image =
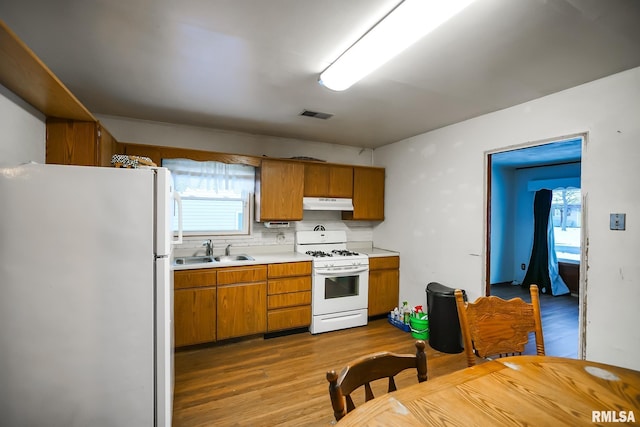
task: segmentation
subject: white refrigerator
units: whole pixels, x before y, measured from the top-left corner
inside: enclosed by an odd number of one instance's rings
[[[173,198],[170,172],[165,169],[125,169],[52,165],[28,164],[14,167],[0,167],[0,417],[2,426],[171,426],[173,391],[173,286],[170,273]]]

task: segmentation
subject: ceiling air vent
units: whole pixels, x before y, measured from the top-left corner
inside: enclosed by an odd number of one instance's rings
[[[300,116],[305,116],[319,119],[326,120],[332,117],[333,115],[334,114],[320,112],[312,111],[304,109],[300,114]]]

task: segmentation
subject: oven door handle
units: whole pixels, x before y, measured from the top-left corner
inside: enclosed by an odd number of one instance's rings
[[[341,270],[323,270],[315,269],[315,273],[319,275],[331,276],[344,275],[350,275],[354,273],[359,273],[368,271],[368,266],[357,267],[357,268]]]

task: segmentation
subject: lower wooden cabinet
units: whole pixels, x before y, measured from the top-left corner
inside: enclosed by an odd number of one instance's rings
[[[267,316],[268,332],[273,332],[290,329],[306,327],[310,325],[311,313],[311,304],[303,306],[284,308],[280,308],[276,310],[269,310]]]
[[[368,315],[373,316],[387,313],[397,307],[399,300],[399,256],[391,256],[389,257],[373,257],[369,258],[369,279],[368,302]]]
[[[272,332],[309,326],[311,319],[311,261],[290,263],[274,264],[268,265],[268,288],[267,311],[267,331]]]
[[[217,341],[245,336],[308,326],[311,319],[311,262],[303,262],[211,268],[174,271],[174,318],[175,346],[180,347]]]
[[[174,272],[174,339],[177,347],[216,341],[216,291],[217,275],[215,269],[203,269],[201,270],[187,270]]]
[[[211,288],[176,290],[174,296],[174,304],[175,346],[179,347],[183,346],[216,341],[216,287]]]
[[[266,275],[267,267],[263,265],[252,266],[229,267],[218,269],[217,320],[217,339],[221,340],[266,332],[266,320],[267,290]]]

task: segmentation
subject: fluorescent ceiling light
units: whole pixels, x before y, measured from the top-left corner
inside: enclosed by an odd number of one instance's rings
[[[320,75],[319,82],[327,88],[337,91],[345,90],[440,25],[469,5],[473,0],[404,0],[375,26],[371,29],[346,51],[324,71]]]

